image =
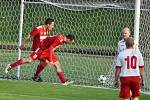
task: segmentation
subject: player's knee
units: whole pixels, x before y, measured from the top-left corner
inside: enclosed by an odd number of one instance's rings
[[[53,63],[55,64],[54,65],[59,68],[61,68],[61,64],[57,61]]]
[[[62,72],[62,70],[63,69],[59,68],[56,67],[57,72]]]
[[[40,65],[43,67],[44,67],[48,64],[44,61],[40,61]]]

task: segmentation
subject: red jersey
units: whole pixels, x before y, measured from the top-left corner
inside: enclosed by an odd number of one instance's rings
[[[56,35],[54,36],[48,37],[41,42],[41,47],[39,47],[43,50],[48,49],[49,48],[54,49],[60,45],[62,45],[64,42],[64,36],[60,35]]]
[[[56,55],[55,55],[54,51],[56,48],[57,47],[64,44],[64,41],[65,37],[61,35],[57,35],[49,37],[48,37],[45,39],[40,43],[40,47],[35,50],[30,56],[33,60],[36,60],[37,58],[41,60],[45,60],[46,59],[50,61],[53,61],[54,62],[58,60]]]
[[[30,33],[30,34],[33,38],[32,49],[34,52],[39,46],[40,48],[40,43],[43,39],[47,38],[48,34],[50,34],[50,31],[45,29],[42,25],[40,26],[38,26],[34,28],[33,29]]]

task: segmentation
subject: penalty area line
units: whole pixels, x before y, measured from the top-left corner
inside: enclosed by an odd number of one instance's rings
[[[4,95],[11,96],[11,95],[16,96],[28,97],[41,99],[54,100],[64,100],[66,99],[61,99],[55,98],[51,97],[53,98],[48,97],[44,97],[32,95],[20,94],[8,93],[0,93],[0,95]]]

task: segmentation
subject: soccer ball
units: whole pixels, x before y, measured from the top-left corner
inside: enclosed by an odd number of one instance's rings
[[[105,84],[107,79],[105,75],[100,75],[98,78],[98,82],[101,84]]]

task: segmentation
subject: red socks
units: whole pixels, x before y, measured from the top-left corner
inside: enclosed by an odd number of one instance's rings
[[[58,76],[61,82],[61,83],[65,83],[65,80],[63,72],[57,72],[57,76]]]
[[[24,64],[23,59],[21,59],[16,62],[9,65],[13,68],[14,68],[18,66],[19,65],[23,64],[23,62]]]
[[[41,64],[39,64],[36,70],[35,76],[40,76],[38,75],[42,72],[41,71],[46,67]]]

